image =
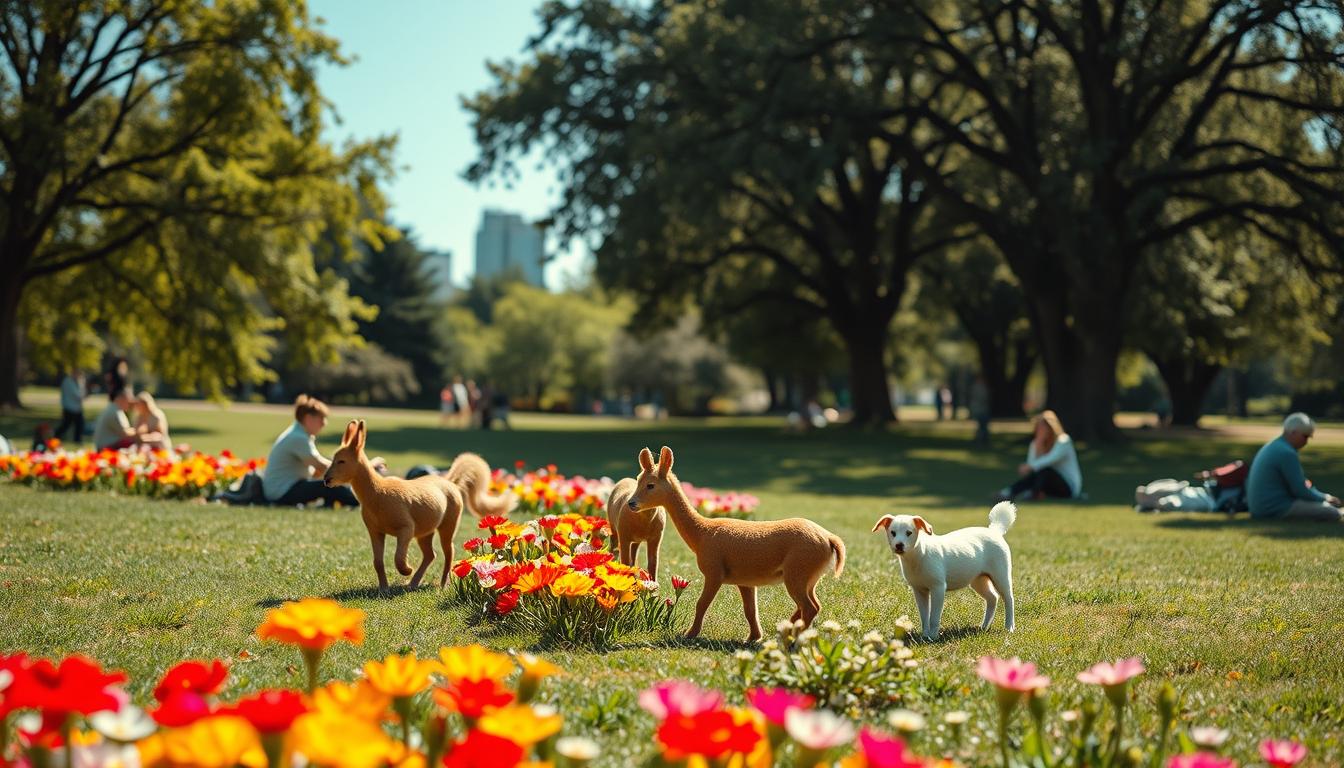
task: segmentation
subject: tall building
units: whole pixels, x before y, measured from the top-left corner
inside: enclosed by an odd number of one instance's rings
[[[452,252],[446,250],[440,251],[426,250],[426,263],[434,288],[434,296],[436,300],[445,301],[451,298],[456,289],[452,282]]]
[[[528,223],[518,214],[486,209],[476,236],[475,266],[477,275],[490,277],[508,272],[514,272],[528,283],[539,287],[545,287],[543,269],[546,258],[544,250],[544,229]]]

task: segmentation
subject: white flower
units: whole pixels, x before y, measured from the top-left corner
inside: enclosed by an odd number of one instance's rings
[[[794,629],[794,624],[791,620],[785,620],[781,620],[776,624],[776,632],[782,635],[790,635]]]
[[[799,643],[810,643],[818,637],[819,633],[815,628],[810,628],[799,633],[798,638],[797,637]]]
[[[1060,716],[1063,721],[1067,723],[1072,723],[1077,721],[1080,717],[1080,712],[1076,710],[1069,710],[1062,712]]]
[[[969,721],[970,716],[968,712],[958,710],[946,713],[943,719],[945,723],[952,725],[962,725]]]
[[[847,627],[852,630],[856,631],[861,629],[862,625],[860,621],[856,619],[852,619],[847,622]]]
[[[920,714],[908,709],[898,709],[891,712],[888,717],[889,724],[898,731],[905,733],[912,733],[923,729],[926,724],[925,718]]]
[[[867,633],[862,637],[862,642],[868,644],[881,645],[885,643],[885,639],[881,633],[874,630]]]
[[[901,615],[895,622],[896,627],[906,632],[914,631],[914,624],[910,618],[906,615]]]
[[[574,548],[574,554],[586,554],[599,551],[591,545],[588,541],[585,541]]]
[[[739,650],[733,656],[738,660],[744,662],[749,662],[755,660],[755,655],[749,651],[743,650]]]
[[[901,647],[894,652],[894,657],[899,660],[905,660],[910,659],[915,655],[911,649],[905,647]]]
[[[0,670],[0,691],[4,690],[9,686],[13,679],[13,675],[7,670]]]
[[[1218,728],[1215,726],[1203,726],[1191,728],[1190,735],[1193,742],[1199,746],[1212,748],[1219,747],[1229,738],[1230,734],[1228,730]]]
[[[852,742],[855,736],[854,726],[847,721],[826,710],[815,710],[807,711],[796,708],[789,708],[785,714],[785,722],[786,730],[791,738],[807,749],[821,751]]]
[[[149,737],[157,728],[155,722],[140,708],[126,703],[117,711],[100,711],[89,716],[88,721],[93,729],[109,740],[122,743],[134,742]]]
[[[822,623],[821,628],[829,632],[840,632],[844,628],[838,622],[828,619]]]
[[[654,580],[641,580],[641,584],[643,585],[644,589],[650,592],[655,592],[658,590],[659,586],[658,582]]]
[[[105,742],[103,743],[76,747],[72,755],[74,768],[140,768],[140,759],[138,750],[134,745]]]
[[[913,669],[918,667],[918,662],[913,659],[906,659],[903,663],[904,667]]]
[[[564,737],[557,740],[555,744],[555,749],[557,753],[571,761],[585,762],[594,760],[600,755],[601,750],[598,744],[589,738],[579,737]]]

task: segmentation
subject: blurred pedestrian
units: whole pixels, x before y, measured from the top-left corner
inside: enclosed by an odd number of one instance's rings
[[[454,418],[456,411],[455,397],[452,388],[451,383],[445,383],[440,393],[440,424],[444,426],[451,424]]]
[[[454,375],[452,383],[452,388],[456,409],[459,427],[464,429],[470,427],[472,416],[472,409],[469,392],[460,375]]]
[[[81,370],[73,365],[67,371],[61,383],[60,392],[60,401],[62,417],[54,433],[55,438],[61,439],[69,426],[71,437],[69,441],[72,445],[82,442],[84,438],[85,422],[83,408],[83,402],[87,395],[86,381]]]
[[[985,445],[989,443],[990,434],[989,429],[992,410],[987,386],[983,374],[977,374],[971,386],[969,396],[969,409],[971,417],[976,423],[976,430],[973,442],[978,445]]]

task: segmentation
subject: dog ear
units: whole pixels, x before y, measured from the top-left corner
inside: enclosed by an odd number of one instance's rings
[[[657,470],[659,477],[666,477],[672,468],[674,459],[671,449],[667,446],[663,446],[660,452],[658,470]]]
[[[653,471],[654,467],[653,455],[649,448],[645,447],[639,452],[638,460],[641,467],[644,471]]]
[[[358,422],[355,420],[351,420],[346,427],[340,444],[343,446],[349,445],[353,439],[354,435],[357,430]]]
[[[893,515],[888,514],[881,517],[873,527],[872,532],[876,532],[880,529],[888,528],[895,518]]]
[[[932,526],[924,518],[917,516],[913,518],[915,526],[926,533],[932,534],[933,530]]]
[[[363,452],[365,444],[367,433],[365,422],[363,419],[357,421],[357,428],[354,437],[354,445],[357,452]]]

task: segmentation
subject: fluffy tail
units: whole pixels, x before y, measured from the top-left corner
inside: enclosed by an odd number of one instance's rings
[[[456,457],[446,475],[447,479],[461,489],[464,505],[478,517],[490,515],[503,515],[513,510],[516,501],[511,495],[499,495],[491,496],[489,492],[491,472],[488,464],[479,456],[473,453],[463,453]]]
[[[1016,520],[1017,507],[1010,501],[1003,501],[996,504],[991,510],[989,514],[990,529],[1002,535],[1006,533]]]
[[[834,575],[838,578],[843,571],[846,561],[846,549],[843,541],[839,537],[832,534],[829,538],[830,547],[834,554],[835,560]]]

